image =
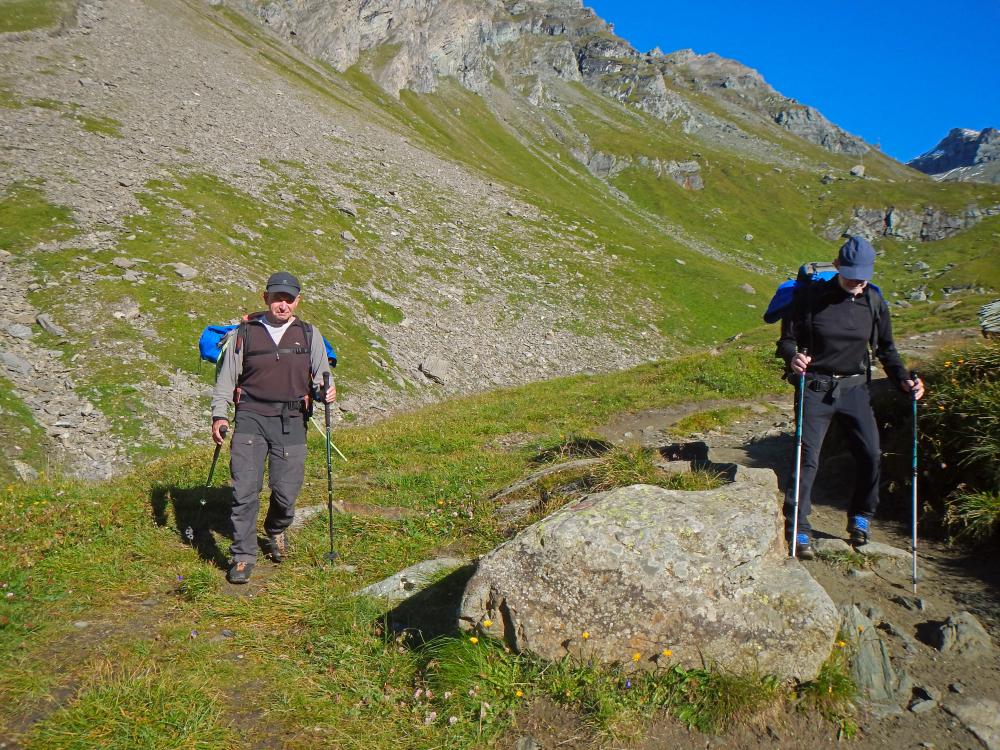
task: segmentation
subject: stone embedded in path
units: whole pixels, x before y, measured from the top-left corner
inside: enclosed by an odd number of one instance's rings
[[[852,649],[851,674],[861,697],[872,704],[882,708],[881,712],[898,710],[899,705],[911,695],[912,682],[904,671],[895,669],[886,644],[876,625],[853,605],[845,605],[841,607],[842,624],[841,630]]]
[[[403,601],[424,588],[440,573],[458,568],[467,565],[469,561],[463,559],[448,557],[443,557],[424,561],[400,571],[395,574],[355,592],[358,595],[384,599],[393,604]]]
[[[850,553],[852,549],[848,543],[842,539],[836,538],[815,538],[813,541],[813,546],[817,554],[821,556],[829,556],[846,553]]]
[[[504,639],[516,648],[554,661],[566,655],[606,663],[634,664],[634,653],[640,656],[638,667],[655,668],[658,659],[669,659],[690,668],[708,663],[736,671],[755,669],[783,677],[812,678],[829,654],[839,619],[831,599],[800,564],[787,559],[773,478],[770,486],[739,481],[710,491],[681,492],[640,484],[588,496],[557,511],[483,557],[464,594],[460,614],[464,628],[488,618],[502,625]],[[673,651],[670,657],[659,656],[665,648]]]
[[[947,619],[932,636],[932,644],[943,653],[950,653],[966,656],[987,656],[992,654],[993,646],[992,641],[988,633],[979,621],[970,613],[966,611],[961,611]]]
[[[869,542],[854,548],[858,553],[867,556],[892,558],[894,560],[910,560],[910,553],[904,550],[883,543],[875,542]]]
[[[942,707],[945,711],[955,717],[986,746],[987,750],[1000,750],[1000,703],[987,699],[966,699],[951,703],[945,703]]]

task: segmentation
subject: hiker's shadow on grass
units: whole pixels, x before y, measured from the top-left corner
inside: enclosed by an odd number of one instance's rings
[[[172,507],[175,530],[182,543],[192,545],[201,559],[211,562],[221,569],[225,569],[229,562],[216,542],[214,532],[232,539],[232,527],[230,517],[232,491],[229,487],[207,488],[203,487],[183,488],[172,486],[156,485],[151,492],[151,505],[154,522],[160,526],[168,526],[171,522],[167,509]],[[189,529],[194,539],[189,539],[187,533]],[[205,505],[200,505],[204,498]]]
[[[407,647],[417,647],[435,638],[443,636],[455,636],[459,634],[458,621],[460,603],[467,583],[475,571],[475,565],[471,564],[457,569],[398,604],[374,620],[372,624],[373,629],[388,641],[399,639]]]

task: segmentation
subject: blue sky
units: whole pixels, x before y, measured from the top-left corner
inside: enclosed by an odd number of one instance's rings
[[[971,0],[955,5],[918,0],[880,0],[865,2],[854,0],[824,4],[779,0],[758,3],[727,0],[681,3],[647,0],[582,0],[641,52],[659,46],[665,53],[690,47],[699,53],[713,52],[754,67],[778,92],[818,108],[830,120],[904,162],[932,148],[952,128],[1000,128],[1000,0]]]

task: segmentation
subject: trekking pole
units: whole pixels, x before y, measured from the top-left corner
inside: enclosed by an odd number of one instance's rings
[[[326,399],[326,395],[330,388],[331,377],[328,370],[324,375],[324,382],[323,391],[325,410],[326,448],[327,482],[328,516],[328,522],[330,546],[330,550],[325,557],[329,562],[337,559],[338,555],[334,548],[333,511],[332,455],[331,450],[332,443],[331,438],[331,418],[330,403]]]
[[[913,594],[917,593],[918,576],[917,571],[917,535],[918,513],[918,491],[917,487],[918,475],[918,435],[917,398],[911,391],[913,430],[912,491],[912,540],[911,544],[912,562],[912,580]],[[919,376],[914,370],[910,376],[916,387]]]
[[[193,545],[195,534],[195,528],[200,526],[203,511],[207,501],[207,492],[211,485],[217,463],[222,447],[221,441],[215,448],[208,478],[203,490],[195,523],[186,527],[184,535]],[[224,440],[228,431],[228,425],[223,425],[219,431],[221,436]]]
[[[804,369],[799,378],[798,406],[796,418],[796,441],[794,502],[792,543],[791,548],[791,556],[794,560],[797,556],[797,545],[801,468],[802,444],[802,428],[804,409],[805,371]],[[803,348],[800,353],[807,355],[807,349]]]

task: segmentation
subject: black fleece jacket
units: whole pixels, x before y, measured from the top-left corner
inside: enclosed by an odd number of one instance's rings
[[[894,343],[888,306],[880,294],[866,287],[864,293],[855,297],[844,291],[835,276],[830,280],[814,282],[812,288],[796,297],[791,313],[782,319],[781,336],[777,343],[777,355],[788,365],[797,351],[806,348],[812,359],[807,372],[823,374],[851,375],[865,373],[867,365],[867,356],[874,322],[868,295],[879,309],[875,354],[890,379],[897,384],[910,377]],[[806,330],[804,307],[810,300],[812,304],[811,331]]]

